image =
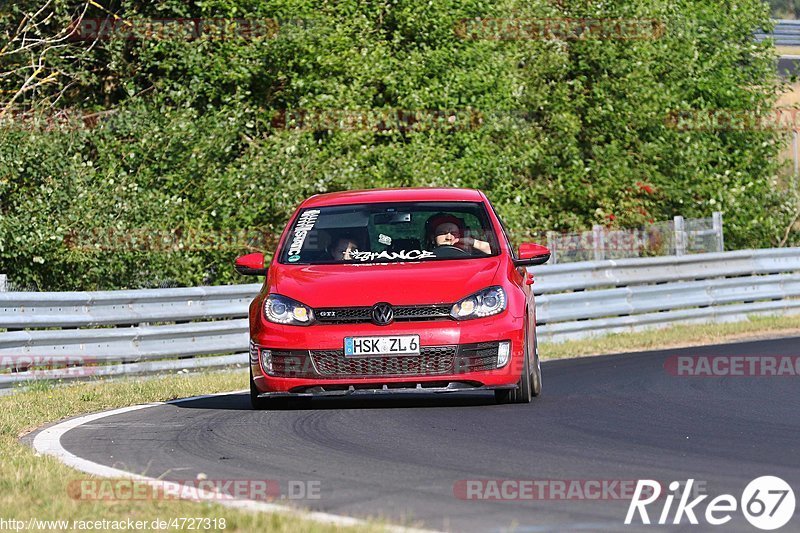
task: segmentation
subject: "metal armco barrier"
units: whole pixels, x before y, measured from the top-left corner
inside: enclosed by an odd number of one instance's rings
[[[770,33],[758,32],[754,35],[759,42],[767,38],[773,39],[776,45],[783,46],[800,46],[800,20],[783,19],[775,20],[775,29]]]
[[[0,327],[9,330],[0,333],[0,389],[36,379],[76,379],[98,376],[165,373],[197,368],[213,368],[247,363],[248,337],[247,306],[261,287],[257,284],[212,287],[71,293],[0,292]],[[754,314],[777,314],[800,312],[800,247],[653,258],[610,260],[532,267],[537,304],[538,333],[543,340],[560,341],[595,335],[687,323],[739,320]],[[9,361],[46,362],[60,357],[101,364],[80,372],[75,369],[7,372]]]
[[[543,340],[558,341],[686,323],[697,323],[741,320],[752,314],[778,314],[800,311],[800,292],[800,248],[783,248],[643,259],[630,259],[566,264],[534,268],[538,331]]]
[[[173,322],[244,317],[246,313],[247,306],[259,289],[259,284],[168,289],[156,289],[92,292],[25,292],[0,294],[0,328],[77,327],[128,324],[140,324],[144,322]]]

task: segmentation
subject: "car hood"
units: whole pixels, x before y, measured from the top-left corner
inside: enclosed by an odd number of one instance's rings
[[[478,259],[451,260],[395,264],[387,264],[291,265],[278,265],[270,277],[268,290],[295,299],[312,307],[371,306],[378,302],[386,302],[396,305],[409,305],[453,303],[474,292],[492,285],[502,258],[498,256]]]

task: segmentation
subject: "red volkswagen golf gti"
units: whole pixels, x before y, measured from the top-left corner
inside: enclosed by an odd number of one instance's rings
[[[493,389],[498,402],[527,403],[541,391],[542,380],[536,340],[534,299],[525,267],[546,262],[551,252],[537,244],[522,244],[516,254],[500,219],[485,195],[477,190],[438,188],[408,188],[343,192],[312,196],[299,206],[283,233],[271,264],[266,269],[263,254],[250,254],[236,259],[236,270],[245,275],[267,275],[262,289],[249,308],[251,390],[252,407],[259,409],[282,405],[288,398],[338,394],[400,392],[446,392]]]

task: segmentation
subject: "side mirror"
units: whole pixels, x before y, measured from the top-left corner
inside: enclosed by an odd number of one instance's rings
[[[533,243],[522,243],[519,248],[518,257],[514,262],[516,267],[522,267],[540,265],[545,263],[550,259],[551,253],[547,247]]]
[[[235,270],[242,275],[252,275],[256,276],[261,275],[266,275],[268,269],[264,265],[264,257],[263,253],[251,253],[237,258],[235,262]]]

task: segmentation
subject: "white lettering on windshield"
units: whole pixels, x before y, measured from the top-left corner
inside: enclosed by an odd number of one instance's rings
[[[351,251],[350,255],[355,259],[363,262],[368,261],[373,261],[377,259],[413,261],[414,260],[424,259],[437,256],[433,252],[422,250],[399,250],[401,251],[391,252],[385,251],[381,252]]]
[[[309,231],[313,229],[320,212],[319,210],[310,210],[304,212],[299,218],[294,231],[294,236],[289,249],[289,255],[294,255],[299,254]]]

